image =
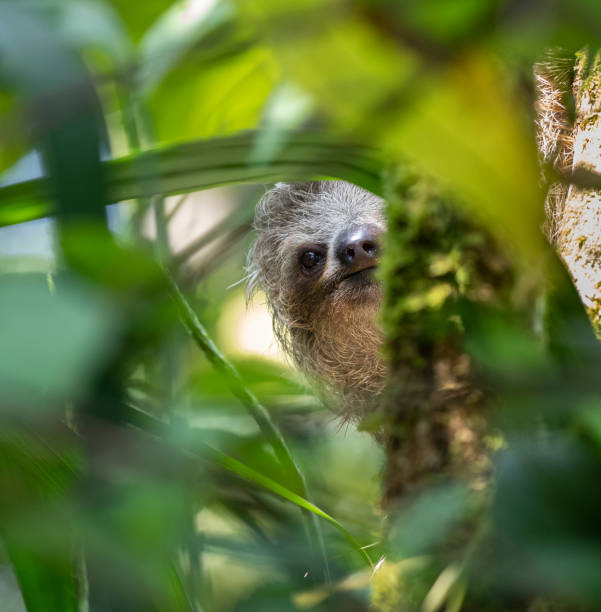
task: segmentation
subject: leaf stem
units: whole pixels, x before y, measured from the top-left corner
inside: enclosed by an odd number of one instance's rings
[[[286,443],[280,431],[273,422],[269,413],[260,403],[256,397],[244,384],[238,372],[235,368],[220,351],[208,334],[189,303],[171,276],[167,274],[173,297],[178,307],[183,323],[195,342],[203,352],[211,364],[224,375],[232,392],[242,403],[256,422],[260,429],[271,445],[282,466],[294,477],[294,490],[302,495],[306,495],[306,484],[303,474],[296,464]]]

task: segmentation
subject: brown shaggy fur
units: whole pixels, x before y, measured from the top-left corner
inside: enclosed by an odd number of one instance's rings
[[[561,58],[558,52],[549,52],[545,61],[541,61],[534,66],[534,76],[537,96],[536,109],[537,146],[543,168],[547,165],[557,169],[561,174],[572,171],[573,153],[573,126],[569,118],[567,102],[570,93],[573,75],[573,58]],[[555,243],[567,193],[568,187],[565,183],[556,182],[549,185],[545,206],[546,215],[545,232],[551,243]]]
[[[382,334],[377,320],[383,293],[380,282],[370,276],[346,279],[334,255],[334,243],[339,234],[354,226],[369,224],[385,231],[384,202],[376,196],[354,185],[340,180],[290,184],[279,183],[263,197],[257,208],[255,219],[256,239],[249,253],[247,264],[249,296],[260,288],[265,292],[272,315],[275,334],[281,345],[317,390],[326,404],[347,419],[359,418],[375,406],[377,397],[384,385],[385,367],[380,355]],[[325,263],[319,274],[309,277],[301,269],[300,260],[303,253],[317,246],[325,256]]]

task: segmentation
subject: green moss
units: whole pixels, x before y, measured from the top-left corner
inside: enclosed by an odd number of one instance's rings
[[[486,301],[507,283],[509,267],[499,254],[489,236],[462,217],[449,199],[429,181],[420,178],[408,168],[398,168],[388,172],[384,180],[388,209],[389,226],[382,272],[386,288],[383,324],[387,337],[386,349],[393,369],[401,363],[423,363],[424,349],[461,334],[463,326],[458,308],[459,301]]]
[[[576,72],[581,74],[580,95],[587,94],[592,101],[598,97],[598,93],[601,86],[601,50],[596,51],[593,56],[587,48],[576,53]]]

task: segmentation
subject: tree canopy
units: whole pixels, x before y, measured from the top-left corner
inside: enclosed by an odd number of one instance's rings
[[[1,0],[0,5],[0,595],[3,610],[35,612],[356,610],[595,610],[601,608],[601,393],[598,370],[601,347],[573,284],[543,233],[547,189],[553,182],[586,181],[597,194],[597,175],[565,177],[541,158],[536,146],[534,65],[551,54],[567,68],[564,108],[571,122],[577,111],[570,87],[577,52],[593,58],[601,35],[601,8],[589,0],[538,2],[459,0],[181,0],[29,0],[18,3]],[[243,268],[254,207],[265,187],[274,182],[343,178],[382,196],[388,201],[389,232],[380,276],[387,292],[382,319],[392,377],[384,410],[355,428],[340,428],[286,363],[248,350],[267,336],[261,318],[243,317]],[[437,423],[464,436],[466,445],[451,448],[440,470],[403,469],[404,452],[418,451],[420,425],[442,415]],[[464,359],[470,361],[470,378],[448,411],[429,391],[443,389],[436,374],[446,364],[455,372]],[[396,442],[380,447],[367,432],[387,426]],[[592,83],[599,67],[593,60],[585,70]],[[185,234],[194,222],[203,228],[198,236]],[[421,391],[408,399],[409,381]]]

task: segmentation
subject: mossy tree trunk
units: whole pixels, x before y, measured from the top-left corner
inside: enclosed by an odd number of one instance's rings
[[[490,426],[490,402],[475,373],[473,364],[465,346],[466,322],[473,319],[471,311],[508,306],[514,297],[515,279],[513,268],[489,235],[459,213],[456,207],[428,181],[405,174],[389,178],[387,195],[389,227],[383,270],[386,287],[383,323],[387,338],[385,350],[389,368],[389,382],[385,393],[379,421],[386,449],[383,503],[393,532],[397,514],[420,497],[445,488],[459,486],[468,489],[470,497],[487,500],[491,471],[490,446],[496,442]],[[419,609],[432,586],[432,573],[447,576],[455,572],[454,562],[465,557],[479,528],[469,516],[447,537],[443,537],[427,568],[408,577],[400,569],[394,587],[374,582],[374,604],[379,610],[404,612]],[[392,543],[390,560],[397,554]]]
[[[489,306],[502,304],[510,298],[513,285],[513,271],[490,237],[461,217],[451,205],[427,183],[404,175],[389,183],[389,230],[386,260],[383,265],[387,288],[383,322],[388,338],[386,349],[390,370],[390,381],[384,403],[383,414],[387,453],[384,498],[385,504],[394,504],[452,474],[465,476],[474,482],[487,477],[488,463],[485,439],[487,424],[482,392],[473,380],[472,365],[464,347],[463,313],[474,305]]]

